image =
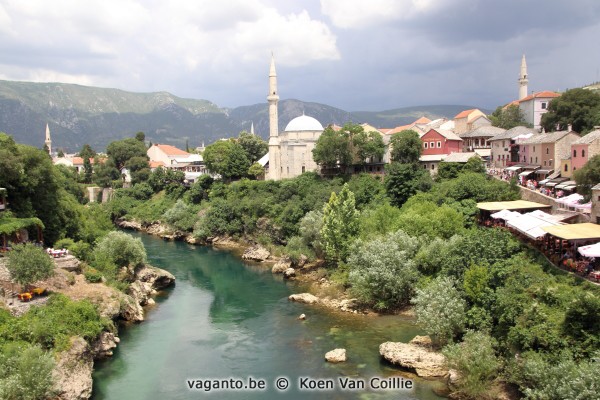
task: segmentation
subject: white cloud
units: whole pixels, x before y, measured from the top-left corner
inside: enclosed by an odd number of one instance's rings
[[[182,81],[182,75],[188,74],[212,82],[230,79],[226,73],[239,74],[260,61],[261,66],[268,65],[270,51],[275,51],[279,65],[299,66],[308,64],[316,60],[337,60],[340,56],[336,43],[336,38],[326,24],[313,18],[307,11],[301,9],[284,14],[268,4],[268,0],[233,0],[225,2],[197,2],[182,0],[53,0],[0,0],[0,22],[5,22],[0,30],[0,64],[4,65],[4,75],[17,71],[14,79],[42,80],[46,77],[87,84],[106,83],[135,90],[153,90],[159,87],[170,88],[169,82]]]
[[[330,17],[334,25],[340,28],[349,28],[360,29],[390,21],[398,21],[411,19],[448,5],[454,1],[442,0],[371,0],[367,1],[361,0],[321,0],[321,10],[323,14]]]

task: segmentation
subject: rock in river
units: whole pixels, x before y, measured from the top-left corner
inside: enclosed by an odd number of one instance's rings
[[[344,362],[347,360],[346,355],[346,350],[342,348],[338,348],[328,352],[325,354],[325,358],[327,362],[334,363]]]
[[[309,293],[302,293],[300,294],[293,294],[288,297],[289,300],[307,304],[314,304],[318,302],[319,298]]]
[[[280,259],[272,268],[272,273],[275,274],[284,273],[287,269],[291,267],[291,261],[286,259]]]
[[[440,353],[432,351],[430,347],[424,344],[428,341],[423,337],[417,337],[409,343],[393,342],[386,342],[380,345],[379,350],[381,356],[389,362],[415,372],[419,377],[442,377],[448,375],[448,370],[445,364],[445,357]]]
[[[267,260],[270,256],[269,251],[265,248],[259,245],[255,245],[245,250],[241,258],[245,260],[257,261],[261,262]]]

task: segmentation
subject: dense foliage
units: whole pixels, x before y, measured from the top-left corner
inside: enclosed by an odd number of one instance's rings
[[[54,271],[54,263],[45,251],[41,248],[32,244],[15,245],[9,256],[7,266],[11,274],[12,279],[23,286],[27,286],[39,280],[45,279],[53,275]]]
[[[570,124],[575,132],[585,134],[594,129],[594,126],[600,125],[600,94],[593,91],[580,88],[565,91],[560,97],[558,97],[552,100],[548,106],[548,111],[542,115],[540,125],[548,132],[558,130],[566,130]]]
[[[533,127],[531,124],[526,122],[524,115],[519,106],[515,104],[512,104],[504,107],[500,106],[489,116],[493,126],[498,127],[504,129],[511,129],[517,126]]]
[[[0,400],[12,400],[16,399],[31,400],[41,400],[49,398],[53,395],[53,387],[54,383],[52,372],[55,364],[54,359],[51,354],[43,351],[40,346],[21,343],[8,343],[10,344],[0,345]]]

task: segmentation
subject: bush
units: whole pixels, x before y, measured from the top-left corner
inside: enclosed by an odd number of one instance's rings
[[[493,381],[500,367],[500,363],[495,354],[494,349],[494,340],[488,335],[482,332],[472,331],[468,331],[464,336],[462,343],[448,345],[443,349],[443,353],[446,358],[449,367],[456,370],[460,375],[458,382],[460,393],[468,398],[485,399],[496,399],[491,389]]]
[[[323,249],[321,234],[321,230],[323,225],[323,216],[322,212],[318,210],[308,212],[300,221],[299,228],[301,237],[305,245],[311,247],[317,255],[321,256]]]
[[[14,280],[24,286],[27,286],[39,280],[47,279],[54,274],[54,262],[43,249],[32,244],[25,244],[23,245],[16,245],[10,253],[7,266]]]
[[[351,285],[351,292],[362,302],[381,310],[391,310],[408,304],[419,276],[413,258],[419,247],[418,240],[409,236],[402,231],[398,231],[383,238],[367,242],[358,240],[353,247],[353,251],[348,260],[350,270],[348,280]]]
[[[465,317],[466,303],[456,288],[453,279],[446,277],[438,277],[429,283],[425,288],[416,290],[416,296],[410,301],[414,304],[418,322],[437,344],[444,344],[453,340],[455,336],[463,330],[465,323]]]
[[[109,277],[115,277],[116,268],[128,267],[130,266],[135,267],[144,264],[146,260],[146,252],[144,246],[139,238],[134,238],[126,233],[114,231],[110,233],[99,242],[94,251],[94,266],[103,272],[109,273]]]
[[[307,246],[301,237],[295,236],[288,240],[288,242],[285,248],[285,253],[295,265],[298,262],[302,254],[310,260],[314,260],[315,256],[314,251]]]
[[[7,400],[19,399],[30,400],[34,400],[52,398],[55,394],[52,389],[54,384],[52,373],[54,366],[54,359],[51,354],[43,351],[39,346],[20,343],[10,343],[0,347],[0,400]]]
[[[195,208],[187,204],[181,199],[176,202],[174,206],[165,212],[164,216],[164,220],[169,224],[175,228],[179,230],[186,231],[192,231],[193,227],[197,220],[197,213]]]
[[[84,276],[87,282],[92,283],[98,283],[102,281],[102,275],[99,271],[94,268],[90,267],[89,267],[84,270]]]
[[[74,242],[72,239],[68,238],[58,240],[54,245],[54,248],[59,249],[68,249],[70,250],[74,243]]]

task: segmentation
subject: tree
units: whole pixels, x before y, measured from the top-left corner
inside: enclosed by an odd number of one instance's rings
[[[369,159],[373,160],[382,159],[385,153],[385,146],[382,135],[378,132],[371,131],[367,133],[363,131],[356,134],[353,138],[353,144],[355,148],[356,163],[363,164]]]
[[[476,331],[468,331],[464,336],[462,343],[448,345],[443,349],[443,353],[446,358],[448,366],[458,372],[459,376],[457,383],[460,393],[470,398],[483,399],[493,399],[497,398],[492,391],[492,385],[493,381],[496,377],[501,364],[495,354],[494,347],[494,339],[485,333]]]
[[[574,131],[584,134],[592,130],[595,126],[600,125],[600,94],[589,90],[579,88],[566,91],[559,97],[552,100],[548,106],[548,111],[542,116],[540,124],[548,132],[557,130],[557,125],[559,130],[566,130],[570,124]]]
[[[135,139],[140,142],[145,143],[145,133],[140,131],[135,134]]]
[[[408,304],[420,275],[417,270],[413,259],[419,247],[419,241],[415,238],[409,236],[401,230],[370,241],[357,241],[354,246],[354,250],[347,260],[350,270],[348,280],[351,285],[351,291],[361,302],[381,310],[391,310]]]
[[[54,378],[52,373],[55,365],[54,358],[51,353],[43,351],[41,347],[37,345],[31,345],[21,342],[6,343],[0,347],[0,399],[27,399],[32,400],[54,398],[57,393],[53,393]]]
[[[250,163],[242,146],[234,141],[230,140],[218,141],[206,147],[203,156],[209,170],[222,176],[224,180],[229,181],[233,179],[238,179],[247,175]]]
[[[248,161],[252,164],[256,162],[268,152],[268,143],[258,136],[243,131],[238,135],[237,141],[244,150],[248,159]]]
[[[9,254],[8,267],[12,277],[16,282],[24,286],[28,286],[37,281],[46,279],[50,277],[54,274],[54,264],[50,257],[45,253],[43,249],[32,244],[25,244],[23,245],[16,245]]]
[[[63,149],[62,148],[58,150],[57,155],[58,158],[64,158],[65,156]]]
[[[524,115],[519,106],[515,104],[512,104],[504,107],[500,106],[499,105],[496,109],[489,117],[492,123],[492,126],[498,127],[504,129],[511,129],[517,126],[523,126],[531,128],[533,127],[532,124],[526,122]]]
[[[146,251],[143,244],[139,238],[135,238],[123,232],[113,231],[108,234],[99,242],[94,251],[95,266],[102,270],[115,266],[119,268],[126,267],[136,267],[144,264],[146,260]]]
[[[323,242],[325,254],[329,260],[334,262],[345,261],[349,254],[351,242],[358,232],[358,212],[355,207],[355,200],[353,194],[345,183],[338,196],[333,191],[328,203],[325,204],[323,211],[323,226],[321,229],[321,235]]]
[[[574,171],[574,178],[577,183],[577,192],[583,195],[588,199],[591,197],[592,192],[591,188],[600,182],[600,155],[595,155],[594,157],[590,158],[584,166],[578,170]]]
[[[90,158],[85,157],[83,160],[84,176],[83,183],[91,183],[92,181],[93,174],[93,170],[90,159]]]
[[[94,162],[96,166],[94,171],[93,180],[96,184],[102,187],[110,187],[113,181],[120,178],[120,171],[116,168],[114,160],[110,158],[104,161],[103,163],[99,161],[99,157],[95,157]]]
[[[131,175],[131,183],[134,184],[143,182],[147,181],[151,173],[148,162],[148,157],[146,156],[143,157],[137,156],[129,159],[125,164],[125,166],[129,171]]]
[[[465,323],[465,317],[466,303],[455,286],[454,282],[451,278],[445,277],[438,277],[432,281],[422,289],[416,289],[416,295],[411,301],[414,305],[418,323],[432,338],[436,343],[443,344],[453,340],[454,337],[463,330]]]
[[[418,191],[428,191],[432,185],[432,180],[428,171],[413,163],[409,164],[391,163],[386,166],[385,187],[392,204],[399,207]]]
[[[94,158],[97,154],[96,153],[89,144],[84,144],[78,155],[84,159]]]
[[[147,159],[147,150],[144,143],[134,138],[128,138],[122,140],[114,141],[109,144],[107,148],[107,154],[113,161],[116,168],[120,171],[131,158],[136,157],[143,157]]]
[[[340,172],[344,173],[346,169],[352,162],[352,153],[350,147],[350,140],[349,136],[344,134],[340,131],[335,131],[332,126],[328,126],[319,137],[312,152],[314,161],[323,168],[332,169],[339,167]]]
[[[391,153],[391,157],[392,161],[402,163],[418,163],[422,150],[422,143],[418,134],[418,133],[412,130],[403,130],[403,131],[393,134],[390,143],[392,148]]]
[[[262,165],[256,162],[249,167],[248,171],[248,175],[257,179],[262,176],[264,176],[265,171]]]

